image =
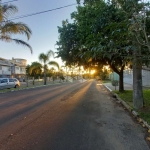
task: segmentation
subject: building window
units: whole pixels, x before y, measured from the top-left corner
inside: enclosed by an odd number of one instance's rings
[[[2,70],[2,66],[0,66],[0,70]]]
[[[16,66],[15,68],[17,69],[15,70],[19,70],[19,67]]]

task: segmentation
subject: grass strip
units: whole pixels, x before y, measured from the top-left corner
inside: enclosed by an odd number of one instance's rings
[[[138,111],[140,117],[146,121],[150,124],[150,89],[145,90],[147,89],[143,90],[144,106],[143,108]],[[133,91],[131,90],[127,90],[123,92],[115,91],[113,91],[117,94],[118,94],[119,97],[123,100],[132,108],[133,108]]]
[[[106,80],[102,80],[102,83],[111,83],[111,80],[107,79]]]

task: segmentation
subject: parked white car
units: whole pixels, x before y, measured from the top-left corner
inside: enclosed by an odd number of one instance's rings
[[[20,83],[18,79],[14,78],[0,78],[0,89],[14,88],[16,88],[20,86]]]

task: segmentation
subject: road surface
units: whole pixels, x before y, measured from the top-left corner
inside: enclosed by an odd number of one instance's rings
[[[0,94],[0,150],[149,150],[148,144],[145,140],[145,135],[146,131],[135,121],[132,118],[126,110],[116,102],[105,88],[104,86],[93,80],[82,83],[77,82],[75,83],[66,83],[19,91]]]

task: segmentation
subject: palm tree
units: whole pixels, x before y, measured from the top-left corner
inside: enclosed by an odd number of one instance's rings
[[[47,64],[51,65],[56,66],[59,71],[60,66],[59,65],[56,61],[51,61]]]
[[[41,74],[42,70],[42,64],[38,62],[32,62],[31,66],[29,68],[29,74],[32,75],[30,74],[38,75],[36,74]]]
[[[12,5],[0,5],[0,40],[7,42],[14,42],[18,44],[20,44],[29,48],[32,54],[32,48],[29,44],[24,41],[19,39],[15,39],[11,37],[11,35],[22,34],[23,34],[27,37],[28,41],[30,38],[30,34],[31,36],[32,32],[27,25],[21,22],[16,23],[10,20],[7,19],[11,16],[9,15],[11,15],[17,12],[18,10],[16,6]]]
[[[57,62],[53,61],[49,61],[49,59],[52,55],[54,58],[54,52],[51,50],[46,53],[47,54],[41,53],[39,56],[39,60],[44,63],[43,70],[44,68],[44,85],[46,85],[46,76],[47,66],[49,65],[53,65],[57,67],[59,66]]]

